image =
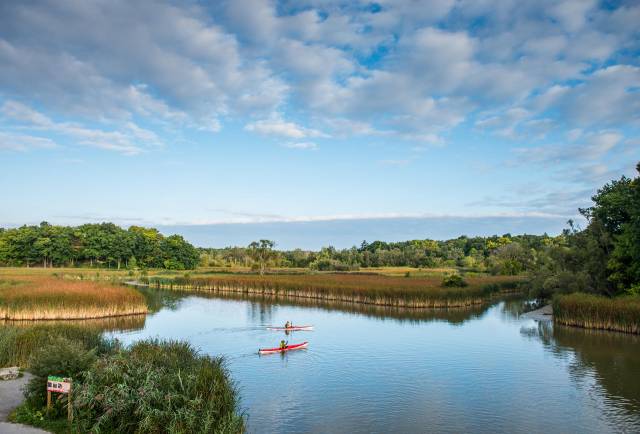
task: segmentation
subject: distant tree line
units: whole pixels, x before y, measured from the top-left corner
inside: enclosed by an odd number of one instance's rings
[[[447,267],[459,267],[470,271],[489,272],[496,274],[515,275],[532,270],[537,262],[539,252],[557,242],[557,238],[546,235],[521,235],[513,236],[506,234],[501,236],[479,237],[464,237],[443,241],[425,239],[391,243],[379,241],[369,243],[364,240],[359,247],[339,249],[329,246],[317,251],[309,251],[300,249],[283,251],[272,250],[269,255],[262,253],[261,257],[256,256],[256,242],[248,247],[232,247],[219,249],[209,248],[201,248],[201,264],[205,266],[244,266],[264,270],[264,264],[274,267],[286,267],[307,268],[320,271],[348,271],[371,267],[404,266],[420,268]],[[270,242],[269,246],[273,247],[273,243],[267,240],[261,240],[260,245]]]
[[[86,224],[76,227],[52,225],[44,222],[38,225],[7,229],[0,228],[0,265],[9,266],[41,266],[45,267],[86,265],[100,267],[156,268],[179,269],[191,269],[197,266],[199,261],[199,251],[179,235],[165,237],[157,229],[132,226],[126,230],[112,223]]]

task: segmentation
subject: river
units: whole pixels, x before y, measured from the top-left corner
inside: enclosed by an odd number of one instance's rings
[[[145,290],[154,311],[136,329],[107,332],[126,343],[149,337],[185,339],[209,355],[224,355],[240,391],[242,408],[246,412],[249,432],[264,433],[302,432],[313,433],[440,432],[581,433],[640,432],[640,339],[636,336],[553,326],[552,322],[522,318],[523,301],[508,300],[469,310],[401,310],[352,305],[300,305],[288,301],[256,300]],[[281,338],[293,343],[309,341],[308,350],[259,357],[258,348],[277,346]],[[266,326],[284,324],[288,319],[297,324],[314,324],[314,331],[289,334],[267,330]]]

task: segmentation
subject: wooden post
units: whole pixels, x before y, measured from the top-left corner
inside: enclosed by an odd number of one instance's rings
[[[70,387],[68,395],[68,403],[67,405],[68,409],[68,422],[71,423],[73,419],[72,399],[73,385],[72,381],[70,383],[71,387]]]
[[[51,391],[47,391],[47,413],[51,408],[52,404],[51,399]]]

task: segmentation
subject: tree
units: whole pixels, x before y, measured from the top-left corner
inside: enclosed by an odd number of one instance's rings
[[[270,240],[262,239],[258,242],[255,241],[249,244],[248,248],[249,254],[252,259],[254,263],[258,265],[260,274],[263,275],[267,266],[269,261],[275,256],[273,250],[275,246],[275,242]]]

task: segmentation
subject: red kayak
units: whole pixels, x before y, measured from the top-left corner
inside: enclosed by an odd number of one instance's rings
[[[280,327],[267,327],[268,330],[287,331],[309,331],[313,330],[313,326],[311,325],[303,325],[305,326],[300,326]]]
[[[287,345],[286,347],[282,348],[276,347],[278,348],[263,349],[259,349],[259,354],[266,354],[281,353],[286,352],[291,350],[304,349],[308,347],[308,342],[302,342],[304,343]]]

